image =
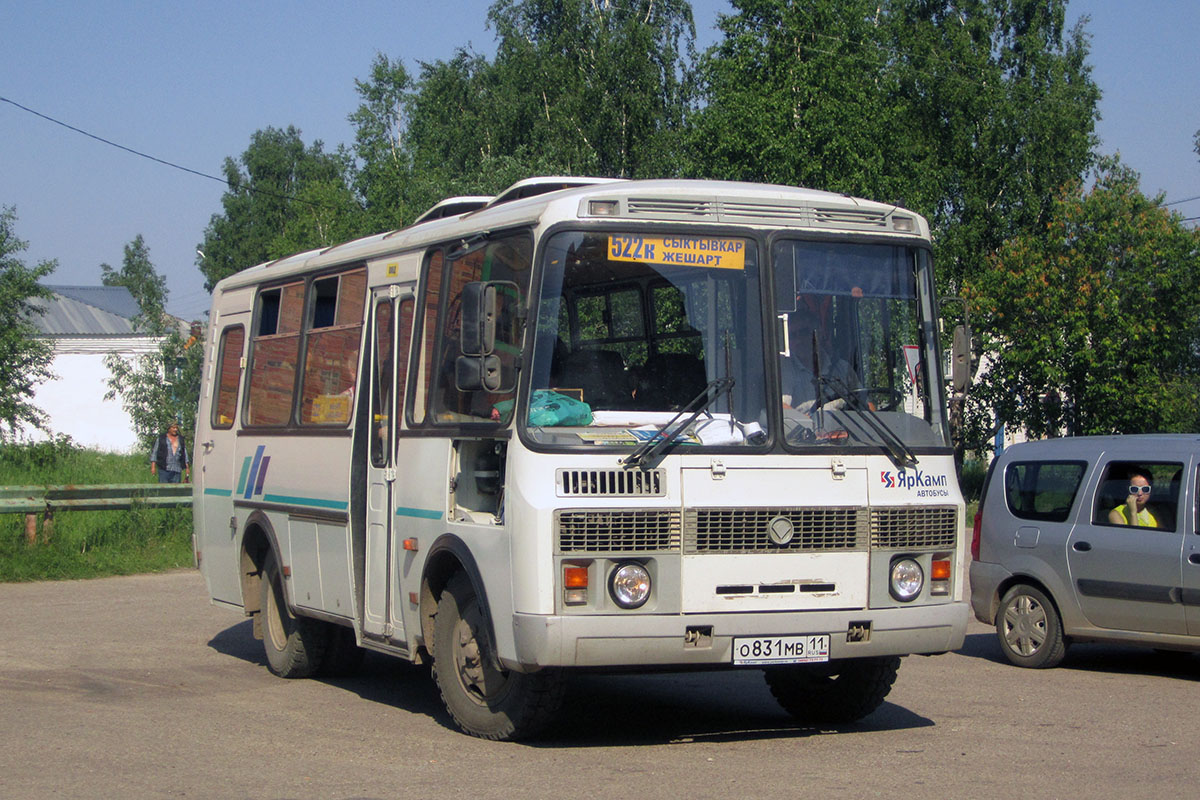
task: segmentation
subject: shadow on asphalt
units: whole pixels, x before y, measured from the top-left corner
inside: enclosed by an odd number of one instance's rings
[[[526,743],[536,747],[599,747],[739,741],[836,735],[929,727],[935,723],[901,706],[886,702],[866,719],[850,725],[816,726],[799,724],[777,705],[758,670],[722,670],[643,674],[575,673],[568,682],[563,709],[556,724],[542,738]],[[352,677],[318,679],[366,700],[431,717],[450,730],[456,727],[443,707],[429,668],[372,652],[367,652],[360,671]],[[267,669],[261,642],[253,638],[251,621],[245,620],[218,633],[207,644],[218,652]]]
[[[1200,658],[1191,653],[1175,651],[1157,651],[1147,647],[1134,645],[1127,646],[1098,643],[1075,643],[1069,646],[1064,660],[1056,669],[1103,673],[1154,676],[1200,681]],[[963,647],[956,652],[960,655],[988,661],[1018,669],[1005,658],[994,633],[967,634]]]

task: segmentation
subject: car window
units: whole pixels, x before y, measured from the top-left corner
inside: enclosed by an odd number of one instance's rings
[[[1183,470],[1183,464],[1164,462],[1114,461],[1106,466],[1096,494],[1093,516],[1093,524],[1126,527],[1151,528],[1169,532],[1177,529],[1177,514]]]
[[[1087,467],[1086,462],[1074,461],[1031,461],[1010,463],[1005,470],[1005,492],[1009,510],[1015,517],[1032,520],[1061,522],[1067,519]]]

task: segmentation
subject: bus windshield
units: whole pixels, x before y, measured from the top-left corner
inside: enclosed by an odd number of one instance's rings
[[[926,254],[919,250],[897,245],[806,241],[782,239],[772,245],[778,365],[785,440],[790,446],[883,446],[893,451],[948,444],[944,402],[932,334],[932,307]]]
[[[533,441],[544,444],[636,447],[667,436],[675,447],[753,446],[766,441],[765,362],[757,248],[751,240],[732,237],[705,237],[608,231],[604,232],[560,232],[548,240],[536,314],[527,429]],[[677,424],[663,428],[683,412]]]

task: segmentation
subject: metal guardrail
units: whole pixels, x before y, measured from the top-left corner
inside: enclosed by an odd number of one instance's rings
[[[31,543],[37,539],[38,515],[42,517],[42,540],[48,540],[52,532],[54,512],[59,511],[128,510],[135,506],[153,508],[184,507],[192,504],[192,484],[153,484],[60,485],[0,486],[0,514],[13,513],[25,514],[25,536]]]

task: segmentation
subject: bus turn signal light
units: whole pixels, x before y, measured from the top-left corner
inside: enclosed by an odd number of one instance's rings
[[[951,562],[947,559],[932,560],[931,566],[930,595],[945,595],[949,594],[949,589],[951,573]]]
[[[563,571],[564,603],[568,605],[583,605],[587,603],[588,597],[588,566],[564,565]]]

